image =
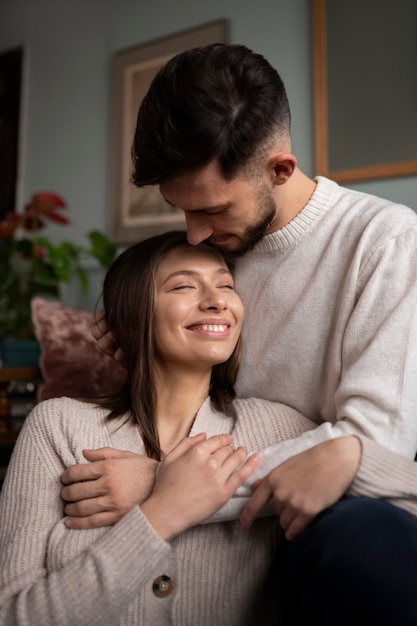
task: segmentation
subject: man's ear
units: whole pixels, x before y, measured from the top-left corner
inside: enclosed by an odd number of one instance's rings
[[[286,183],[296,169],[297,163],[297,159],[293,154],[285,152],[276,152],[271,155],[268,161],[269,170],[274,184],[278,185]]]

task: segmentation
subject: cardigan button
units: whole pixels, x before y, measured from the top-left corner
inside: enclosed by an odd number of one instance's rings
[[[171,578],[165,575],[161,575],[156,578],[153,583],[152,588],[153,592],[157,597],[162,598],[167,596],[171,594],[174,586]]]

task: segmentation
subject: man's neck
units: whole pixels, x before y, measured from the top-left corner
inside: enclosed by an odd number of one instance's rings
[[[276,217],[271,226],[268,233],[274,232],[283,228],[297,216],[304,208],[308,203],[316,187],[316,182],[308,177],[300,170],[296,168],[293,174],[285,184],[277,186],[276,191],[277,212]]]

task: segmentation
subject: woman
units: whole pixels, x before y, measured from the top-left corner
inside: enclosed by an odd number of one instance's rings
[[[244,463],[246,449],[256,450],[309,429],[308,420],[294,422],[295,411],[277,404],[253,400],[234,400],[234,384],[239,362],[239,336],[243,313],[240,299],[234,291],[232,274],[225,260],[208,245],[189,246],[184,233],[168,233],[138,244],[121,254],[107,274],[103,292],[107,324],[124,353],[128,375],[126,384],[118,394],[93,404],[59,397],[39,404],[27,418],[15,448],[2,491],[0,511],[0,623],[42,625],[122,624],[241,625],[267,569],[279,536],[277,518],[257,519],[247,534],[242,532],[237,521],[195,526],[217,511],[259,465],[260,455],[254,454]],[[66,527],[60,495],[60,477],[65,468],[85,461],[82,450],[107,446],[146,455],[161,462],[152,493],[111,527],[80,532]]]

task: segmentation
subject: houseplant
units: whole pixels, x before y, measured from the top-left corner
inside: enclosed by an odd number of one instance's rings
[[[34,330],[31,318],[31,301],[34,296],[44,296],[59,300],[61,283],[69,283],[73,276],[77,276],[83,291],[87,293],[89,285],[88,276],[82,264],[88,259],[94,259],[103,267],[107,268],[116,256],[116,248],[105,235],[97,231],[91,231],[87,236],[89,243],[87,248],[66,241],[55,245],[42,233],[48,221],[63,225],[70,224],[65,214],[66,203],[59,195],[48,192],[39,192],[34,194],[21,213],[9,213],[0,224],[0,352],[6,339],[21,340],[34,340]]]

